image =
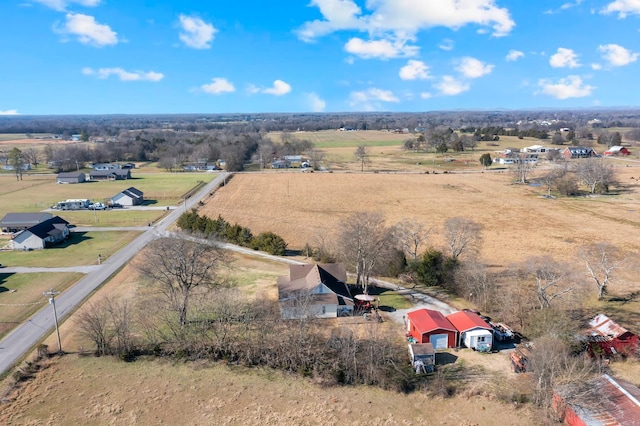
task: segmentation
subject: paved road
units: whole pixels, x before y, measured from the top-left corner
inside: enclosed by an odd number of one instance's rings
[[[56,298],[56,306],[59,320],[62,321],[68,316],[93,292],[104,282],[126,264],[130,259],[150,242],[165,232],[172,223],[176,221],[183,212],[192,207],[200,200],[204,198],[228,177],[228,173],[221,173],[219,176],[184,203],[180,208],[173,209],[170,214],[153,226],[144,228],[145,232],[125,247],[110,257],[101,265],[89,270],[86,276]],[[4,373],[21,359],[32,348],[54,329],[54,321],[52,307],[46,306],[0,341],[0,374]],[[2,272],[9,272],[12,268],[7,268]]]

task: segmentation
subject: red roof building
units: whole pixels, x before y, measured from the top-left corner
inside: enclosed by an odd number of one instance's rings
[[[431,343],[435,349],[443,349],[455,347],[457,335],[456,329],[441,312],[427,309],[421,309],[407,313],[407,333],[419,343]]]
[[[584,384],[578,389],[570,385],[555,389],[553,397],[553,405],[562,422],[571,426],[604,425],[611,426],[621,425],[630,426],[640,426],[640,389],[628,381],[604,374]]]
[[[450,314],[446,317],[456,329],[458,331],[461,343],[464,343],[466,347],[477,350],[490,351],[492,346],[493,336],[493,328],[476,313],[468,311],[461,311]]]
[[[621,155],[625,156],[627,155],[631,155],[631,153],[627,148],[620,146],[612,146],[606,151],[604,153],[605,156],[616,156]]]
[[[602,355],[609,356],[617,354],[621,354],[625,356],[636,356],[640,339],[639,336],[629,331],[612,320],[603,314],[597,314],[589,323],[590,327],[587,331],[587,339],[589,343],[589,349],[592,355]]]

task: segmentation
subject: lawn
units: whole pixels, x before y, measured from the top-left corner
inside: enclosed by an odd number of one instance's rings
[[[92,182],[80,184],[56,184],[55,175],[24,175],[22,181],[16,181],[15,175],[0,175],[0,217],[9,212],[24,212],[44,210],[54,205],[59,201],[67,199],[89,199],[102,202],[129,187],[134,186],[143,192],[147,205],[167,206],[179,204],[182,196],[197,185],[199,181],[209,182],[217,175],[210,173],[165,173],[141,172],[133,170],[133,179],[124,181]]]
[[[81,273],[36,273],[14,274],[0,273],[0,338],[47,304],[48,299],[42,293],[52,288],[56,291],[63,291],[82,277]]]
[[[117,227],[144,226],[151,222],[154,223],[163,218],[167,212],[166,210],[143,210],[113,209],[111,210],[83,211],[69,211],[53,212],[53,214],[57,214],[68,222],[77,226],[104,227]]]
[[[71,237],[67,242],[45,249],[25,252],[21,251],[6,251],[1,254],[2,263],[8,266],[41,267],[65,267],[97,264],[98,255],[99,253],[104,261],[138,236],[138,232],[105,231],[103,232],[71,233]]]

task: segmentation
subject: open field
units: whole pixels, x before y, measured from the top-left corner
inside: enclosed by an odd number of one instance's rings
[[[71,233],[69,240],[58,245],[42,250],[27,251],[11,250],[3,251],[1,257],[3,264],[13,266],[36,267],[65,267],[97,264],[98,255],[99,253],[104,261],[138,236],[139,232],[104,231],[106,232],[85,232]]]
[[[46,305],[48,300],[42,293],[52,288],[58,291],[63,291],[76,281],[81,278],[83,274],[77,273],[44,273],[22,274],[9,274],[0,272],[0,339],[9,331]]]
[[[109,424],[236,425],[240,424],[283,425],[301,424],[308,425],[334,424],[379,425],[401,424],[410,425],[494,425],[499,412],[499,424],[518,425],[540,424],[540,419],[527,406],[516,409],[511,405],[480,396],[460,396],[446,399],[432,398],[421,392],[407,395],[366,387],[323,388],[307,380],[283,375],[274,371],[233,369],[222,365],[192,364],[171,364],[159,361],[124,363],[108,358],[79,357],[73,354],[54,361],[16,394],[10,396],[11,402],[0,405],[0,424]]]
[[[44,210],[58,202],[67,199],[90,199],[94,201],[103,201],[129,187],[134,186],[143,192],[148,205],[166,206],[178,204],[184,194],[197,185],[198,181],[209,182],[216,176],[211,173],[177,173],[155,172],[140,172],[136,169],[132,171],[133,179],[122,181],[90,182],[81,184],[56,184],[56,174],[42,175],[24,175],[22,181],[17,181],[14,175],[0,175],[0,217],[9,212],[24,212]]]
[[[422,221],[434,227],[431,245],[439,247],[445,242],[440,238],[443,223],[453,216],[465,216],[483,224],[484,243],[480,255],[488,264],[505,266],[533,255],[551,254],[565,260],[571,260],[579,244],[602,241],[610,242],[629,250],[640,250],[640,242],[636,237],[640,224],[640,185],[629,176],[640,176],[640,164],[633,167],[619,167],[620,180],[626,185],[620,195],[583,198],[560,198],[551,200],[542,198],[543,188],[512,184],[510,173],[390,174],[319,173],[236,175],[226,187],[221,187],[200,211],[212,217],[222,215],[226,220],[247,226],[255,233],[272,231],[283,236],[292,248],[301,249],[306,242],[312,244],[322,235],[329,241],[336,235],[337,226],[352,212],[363,210],[379,211],[385,214],[389,226],[406,218]]]

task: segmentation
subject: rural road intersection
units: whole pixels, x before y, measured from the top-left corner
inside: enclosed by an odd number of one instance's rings
[[[149,243],[167,231],[170,225],[174,223],[183,212],[191,208],[199,201],[207,196],[227,179],[228,173],[224,172],[218,176],[194,195],[178,208],[173,209],[166,217],[153,226],[141,228],[144,232],[129,244],[110,257],[100,265],[65,268],[3,268],[2,273],[21,272],[85,272],[85,276],[55,299],[58,318],[60,323],[73,312],[87,297],[121,268]],[[0,341],[0,375],[4,373],[21,359],[31,349],[46,336],[52,332],[54,325],[53,311],[49,306],[45,306],[24,323],[17,327],[13,331]]]

